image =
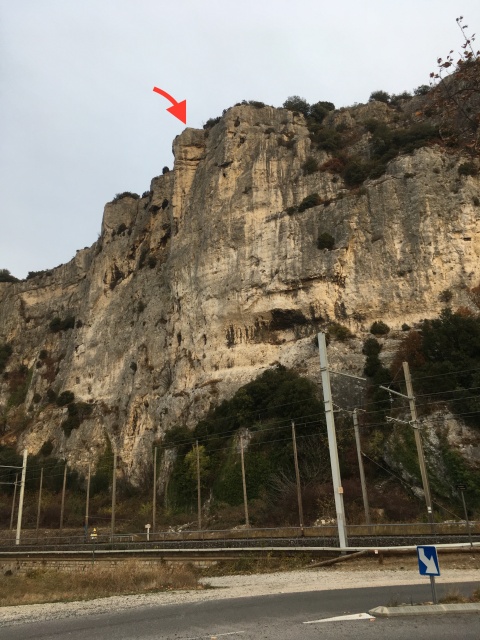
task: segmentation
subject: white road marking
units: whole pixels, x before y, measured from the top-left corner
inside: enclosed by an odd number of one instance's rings
[[[323,619],[316,620],[303,622],[303,624],[314,624],[323,622],[344,621],[368,620],[372,621],[376,618],[367,613],[360,613],[358,614],[352,614]]]
[[[234,631],[230,632],[227,632],[214,634],[210,634],[203,636],[198,636],[184,639],[187,640],[201,640],[205,638],[209,640],[215,640],[218,638],[226,636],[230,636],[239,634],[243,634],[246,632],[244,631]]]

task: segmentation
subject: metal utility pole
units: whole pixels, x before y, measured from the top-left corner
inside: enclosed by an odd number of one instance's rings
[[[91,465],[89,462],[88,466],[87,481],[86,492],[86,496],[85,519],[85,537],[88,533],[89,519],[89,509],[90,493],[91,471]]]
[[[201,491],[200,462],[200,458],[198,440],[196,442],[196,455],[197,477],[197,501],[198,523],[198,530],[200,531],[202,528],[202,524],[201,501]]]
[[[112,490],[112,503],[111,526],[111,537],[113,543],[113,538],[115,530],[115,517],[116,495],[116,481],[117,459],[117,455],[116,450],[113,455],[113,467]]]
[[[430,488],[426,467],[422,442],[418,423],[414,396],[408,362],[403,362],[403,367],[412,421],[419,462],[422,481],[429,522],[433,525],[433,515]]]
[[[38,498],[37,515],[36,525],[37,539],[38,537],[38,533],[40,520],[41,508],[42,491],[43,483],[43,472],[44,470],[42,466],[41,471],[40,477],[39,494]]]
[[[12,503],[11,513],[10,526],[10,530],[14,529],[13,528],[14,512],[15,512],[16,498],[16,497],[18,478],[18,474],[16,474],[15,477],[14,491]]]
[[[362,493],[365,515],[365,521],[367,525],[371,524],[369,508],[368,497],[366,486],[364,470],[363,461],[361,450],[361,446],[358,422],[357,409],[355,409],[353,413],[353,418],[355,437],[358,460],[361,484]]]
[[[157,487],[157,447],[154,447],[153,462],[154,463],[153,468],[153,487],[152,510],[152,533],[156,532],[155,531],[156,525],[156,509]]]
[[[25,482],[27,462],[28,453],[27,449],[24,449],[23,456],[23,460],[21,480],[19,502],[17,522],[16,539],[16,545],[20,544],[21,531],[23,510],[23,506],[25,486]]]
[[[304,523],[303,512],[303,508],[301,490],[300,478],[298,460],[296,441],[295,426],[294,420],[291,424],[292,428],[292,437],[294,457],[296,480],[297,496],[299,515],[299,525],[303,532]]]
[[[335,428],[331,390],[326,344],[326,338],[324,332],[319,332],[318,337],[321,375],[325,409],[332,477],[334,492],[340,548],[344,548],[348,546],[344,505],[343,498],[343,488],[341,483],[341,479]]]
[[[66,485],[67,475],[67,463],[66,461],[64,468],[63,484],[62,491],[61,505],[60,524],[60,531],[64,530],[63,529],[64,510],[65,500]]]
[[[247,493],[245,472],[244,457],[244,443],[243,434],[240,437],[240,443],[241,465],[242,477],[243,491],[244,503],[245,517],[245,521],[246,527],[250,527],[249,521],[248,504]]]
[[[457,490],[460,491],[464,510],[465,520],[471,549],[472,547],[473,549],[473,544],[470,526],[466,504],[464,495],[464,491],[466,488],[466,486],[462,484],[458,484],[460,485],[457,485]]]

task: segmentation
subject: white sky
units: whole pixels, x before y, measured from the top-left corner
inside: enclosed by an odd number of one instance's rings
[[[187,99],[187,126],[197,127],[242,99],[256,99],[279,107],[289,95],[298,94],[311,103],[326,99],[339,107],[367,101],[372,91],[381,89],[394,94],[428,83],[438,55],[444,57],[451,48],[459,52],[462,38],[454,19],[463,14],[469,34],[480,28],[480,2],[476,0],[346,0],[342,2],[315,0],[87,0],[0,0],[0,89],[2,113],[0,139],[0,268],[7,268],[18,277],[25,277],[28,271],[52,268],[71,259],[79,248],[91,245],[98,237],[104,204],[120,191],[144,192],[164,165],[172,166],[171,145],[184,126],[165,110],[170,104],[151,90],[157,85],[179,100]]]

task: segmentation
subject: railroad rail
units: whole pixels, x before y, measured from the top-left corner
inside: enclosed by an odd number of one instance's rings
[[[90,553],[94,547],[96,553],[109,552],[167,554],[194,552],[207,553],[221,550],[222,554],[229,551],[233,553],[254,551],[265,552],[301,551],[310,553],[316,550],[339,549],[339,543],[335,526],[297,528],[257,529],[186,531],[166,531],[150,534],[128,533],[112,535],[98,530],[96,538],[91,536],[92,528],[87,535],[78,535],[78,530],[61,535],[36,535],[35,531],[25,531],[20,545],[16,545],[12,532],[0,532],[0,554],[57,553],[69,552]],[[389,525],[349,526],[348,531],[349,549],[403,547],[424,544],[449,545],[475,543],[480,543],[480,523],[473,523],[468,531],[464,523],[442,524],[433,525],[419,523],[407,525]]]

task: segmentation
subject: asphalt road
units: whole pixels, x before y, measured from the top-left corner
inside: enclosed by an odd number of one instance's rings
[[[218,640],[307,640],[315,638],[369,640],[450,640],[455,637],[464,640],[480,640],[480,620],[477,614],[427,616],[353,621],[305,623],[339,615],[366,612],[375,606],[424,601],[431,598],[429,583],[417,585],[286,594],[249,598],[227,599],[200,603],[159,606],[93,616],[61,619],[3,627],[0,631],[1,640],[58,640],[64,638],[71,640],[194,640],[218,638]],[[457,583],[451,587],[470,593],[479,584],[469,583],[462,585]],[[449,588],[449,584],[438,587],[439,597]]]

